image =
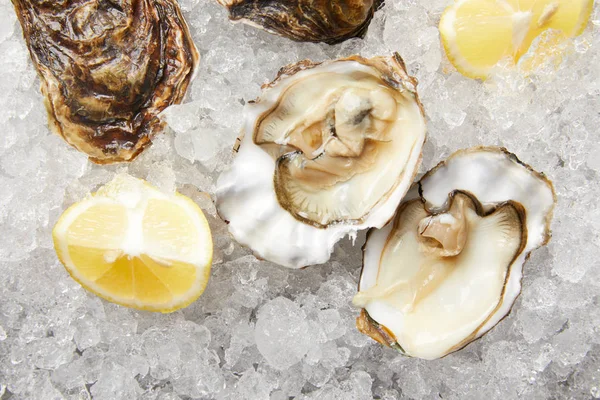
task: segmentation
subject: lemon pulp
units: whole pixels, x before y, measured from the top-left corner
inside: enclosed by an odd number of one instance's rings
[[[200,208],[188,198],[179,194],[166,195],[143,181],[128,176],[120,175],[93,195],[69,208],[60,218],[52,232],[57,255],[73,278],[88,290],[110,301],[129,307],[153,311],[168,312],[187,306],[201,295],[208,281],[212,259],[212,240],[209,226]]]

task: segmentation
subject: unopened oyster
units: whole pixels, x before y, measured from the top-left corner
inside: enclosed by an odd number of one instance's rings
[[[89,155],[91,160],[98,163],[109,163],[131,160],[150,144],[151,139],[162,127],[157,115],[169,105],[182,101],[198,61],[198,53],[192,41],[176,0],[57,1],[41,0],[13,0],[31,56],[41,79],[41,90],[44,96],[51,130],[77,149]]]
[[[521,288],[522,267],[530,252],[548,241],[555,198],[552,184],[546,177],[520,161],[505,149],[479,147],[458,152],[426,174],[410,192],[398,209],[395,219],[383,229],[371,231],[364,249],[364,262],[358,294],[353,299],[354,304],[364,309],[357,321],[358,329],[383,344],[394,347],[408,355],[432,360],[459,349],[489,330],[508,314]]]
[[[338,43],[351,38],[364,36],[375,11],[383,5],[383,0],[216,0],[228,9],[231,20],[243,22],[296,41],[321,42],[332,44]]]
[[[396,56],[366,59],[356,56],[320,64],[304,61],[283,68],[274,82],[265,86],[262,96],[245,107],[245,122],[239,151],[230,169],[222,174],[217,185],[217,205],[220,215],[229,222],[229,229],[238,242],[251,248],[259,257],[293,268],[326,262],[336,242],[349,233],[371,227],[381,227],[389,221],[401,199],[409,188],[419,165],[425,136],[425,119],[416,91],[416,81],[408,76],[401,58]]]

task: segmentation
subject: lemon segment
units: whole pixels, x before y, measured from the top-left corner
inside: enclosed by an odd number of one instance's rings
[[[143,181],[124,175],[119,175],[95,194],[69,208],[60,218],[53,230],[53,238],[57,255],[71,276],[85,288],[109,301],[129,307],[151,311],[170,312],[189,305],[201,295],[208,281],[211,268],[213,245],[209,226],[200,208],[190,199],[179,194],[166,195]]]
[[[582,33],[592,12],[593,0],[458,0],[444,11],[439,25],[443,46],[450,61],[462,74],[474,78],[485,79],[489,74],[491,69],[503,59],[507,59],[515,64],[529,51],[532,44],[541,34],[550,28],[561,33],[554,41],[540,41],[539,46],[552,47],[557,41],[576,36]],[[537,54],[554,54],[551,48],[536,48]]]

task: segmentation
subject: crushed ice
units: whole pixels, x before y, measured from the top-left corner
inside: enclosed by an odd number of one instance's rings
[[[163,114],[170,127],[136,162],[126,166],[97,167],[48,131],[38,82],[9,0],[0,0],[0,186],[0,222],[2,231],[0,253],[0,397],[19,399],[290,399],[359,399],[432,398],[455,399],[484,398],[600,398],[600,327],[600,248],[599,244],[600,144],[600,5],[596,4],[589,28],[570,47],[560,70],[543,69],[529,80],[502,69],[485,85],[453,72],[441,50],[436,24],[447,1],[391,0],[375,17],[365,41],[351,40],[336,46],[294,43],[239,24],[231,24],[215,1],[180,0],[203,60],[186,104],[173,107]],[[420,83],[419,89],[428,117],[429,138],[424,151],[423,172],[456,149],[479,144],[503,145],[555,181],[558,199],[551,245],[534,253],[526,265],[522,295],[509,316],[481,340],[441,360],[429,362],[405,358],[358,333],[354,327],[355,311],[350,305],[360,271],[361,233],[354,247],[348,239],[339,245],[330,264],[293,272],[256,259],[230,239],[208,196],[214,189],[214,180],[231,159],[230,148],[240,128],[243,104],[260,94],[260,85],[272,79],[281,66],[305,58],[321,60],[358,53],[369,56],[399,51]],[[121,308],[90,295],[68,276],[52,250],[50,230],[65,207],[110,180],[115,173],[126,171],[166,190],[178,189],[205,208],[215,236],[215,270],[204,296],[188,308],[169,315],[158,315]]]

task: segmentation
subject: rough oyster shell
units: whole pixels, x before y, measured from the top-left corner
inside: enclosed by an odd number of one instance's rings
[[[89,155],[92,161],[103,164],[131,160],[150,144],[151,139],[162,127],[157,115],[169,105],[181,102],[195,70],[199,57],[177,2],[172,0],[64,1],[13,0],[31,56],[39,74],[51,130],[77,149]]]
[[[243,22],[296,41],[317,42],[324,42],[330,44],[338,43],[351,38],[364,36],[375,11],[383,5],[384,0],[222,0],[216,0],[222,5],[227,7],[231,20]]]

